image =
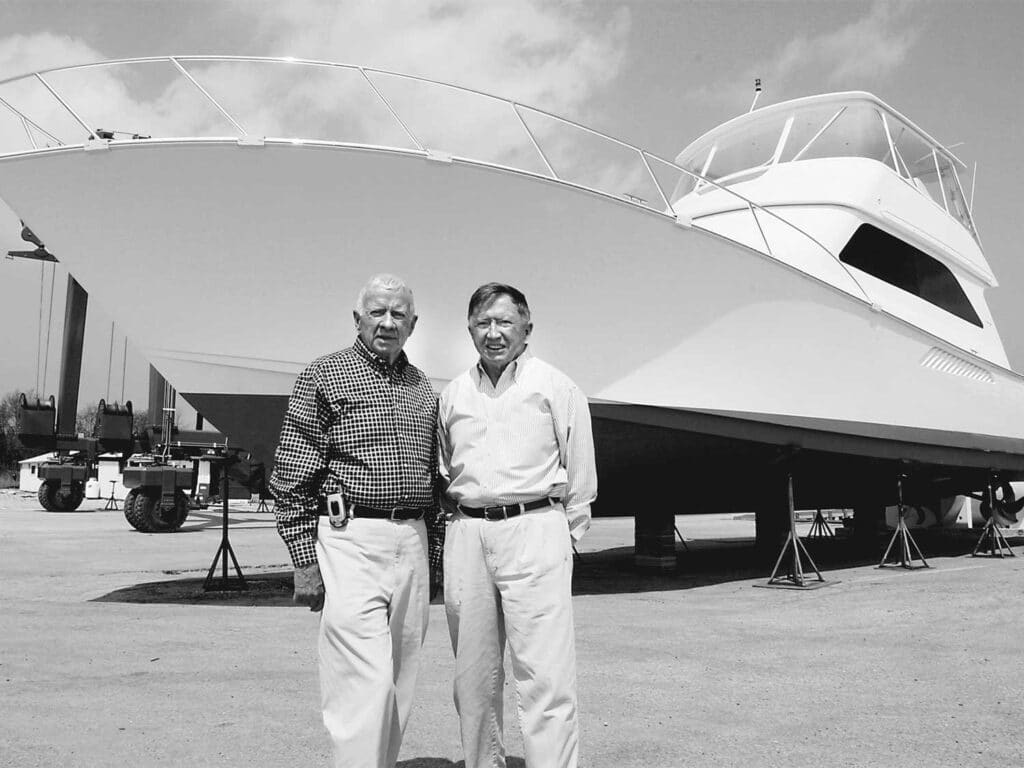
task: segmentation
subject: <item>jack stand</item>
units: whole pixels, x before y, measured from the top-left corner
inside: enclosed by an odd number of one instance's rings
[[[683,545],[684,550],[689,551],[689,548],[684,539],[678,527],[679,526],[674,526],[674,529],[679,541]]]
[[[807,540],[814,539],[834,538],[835,535],[828,522],[824,517],[820,509],[818,509],[807,536]]]
[[[902,484],[903,474],[898,479],[898,522],[895,530],[878,568],[888,567],[887,560],[894,545],[899,539],[899,562],[891,563],[909,570],[916,567],[931,568],[928,564],[912,536],[905,522],[905,507],[903,503]],[[911,545],[921,561],[922,566],[914,566]]]
[[[203,586],[204,591],[240,591],[247,590],[247,585],[229,541],[228,534],[229,527],[228,461],[223,461],[222,466],[223,477],[222,482],[222,539],[214,559],[210,567]],[[229,555],[238,578],[228,578],[228,559]],[[219,580],[215,580],[213,575],[219,561],[222,561],[222,574]]]
[[[114,492],[114,488],[116,484],[115,479],[110,481],[111,488],[109,497],[104,508],[104,511],[113,510],[117,511],[119,508]]]
[[[836,582],[827,582],[823,577],[797,534],[795,516],[792,475],[788,474],[788,510],[790,526],[790,530],[768,582],[764,584],[754,584],[758,587],[804,589],[816,589]],[[801,558],[801,551],[806,558],[817,577],[816,581],[811,580],[809,576],[805,575]],[[792,558],[787,565],[786,575],[779,575],[780,567],[784,558],[791,550]]]
[[[994,494],[991,478],[987,487],[987,491],[990,514],[972,554],[973,557],[981,556],[978,550],[984,550],[984,545],[988,540],[988,555],[1002,557],[1006,556],[1015,557],[1016,555],[1010,547],[997,522]]]

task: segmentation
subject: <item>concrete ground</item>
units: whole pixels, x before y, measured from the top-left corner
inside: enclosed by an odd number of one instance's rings
[[[575,581],[583,764],[597,768],[704,766],[1021,766],[1024,762],[1024,658],[1024,559],[971,558],[976,534],[917,534],[930,570],[876,569],[878,556],[857,560],[844,541],[809,545],[830,586],[818,590],[762,589],[772,566],[757,562],[750,547],[754,524],[749,517],[693,516],[677,518],[690,549],[681,552],[675,573],[644,576],[631,566],[632,519],[598,519],[580,548]],[[246,593],[204,593],[201,584],[221,540],[219,510],[193,513],[179,534],[147,535],[130,530],[120,511],[102,511],[105,501],[88,501],[75,513],[44,513],[29,495],[1,492],[0,505],[0,766],[327,766],[329,753],[318,710],[314,639],[316,616],[290,603],[290,567],[269,515],[243,503],[232,508],[230,542],[251,587]],[[401,768],[452,768],[462,760],[449,684],[453,670],[442,605],[433,604],[415,710],[399,759]],[[523,767],[512,692],[508,689],[506,727],[510,766]]]

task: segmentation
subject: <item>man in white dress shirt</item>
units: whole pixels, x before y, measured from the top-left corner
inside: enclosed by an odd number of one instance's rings
[[[454,692],[467,768],[504,768],[503,723],[504,650],[507,639],[518,696],[527,768],[575,768],[578,758],[578,722],[571,585],[573,545],[586,532],[597,487],[592,433],[587,398],[567,376],[529,353],[526,346],[533,328],[525,295],[511,286],[488,282],[473,294],[468,308],[469,331],[480,357],[478,364],[452,381],[439,396],[439,470],[447,485],[446,507],[451,516],[446,536],[444,556],[445,605],[455,660]]]

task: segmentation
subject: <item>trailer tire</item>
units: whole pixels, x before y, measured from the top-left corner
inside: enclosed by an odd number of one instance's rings
[[[150,533],[163,533],[177,531],[184,522],[188,515],[188,498],[181,489],[175,491],[173,506],[165,507],[161,504],[161,495],[154,493],[148,493],[142,490],[138,490],[131,506],[126,503],[125,510],[125,517],[132,526],[141,532]]]
[[[37,494],[37,498],[45,510],[52,512],[70,512],[76,510],[82,502],[85,494],[83,484],[76,481],[71,483],[69,488],[62,490],[58,480],[48,480],[41,485]]]
[[[133,488],[128,491],[123,502],[123,507],[125,519],[132,527],[137,529],[136,522],[134,516],[134,503],[138,493],[137,489]]]
[[[85,491],[83,483],[75,481],[71,483],[70,489],[65,492],[58,491],[56,495],[61,507],[62,511],[68,512],[76,510],[81,504],[85,497]]]
[[[44,481],[39,487],[37,494],[38,501],[44,510],[51,512],[59,511],[56,502],[56,491],[59,486],[59,481],[51,481]]]
[[[141,502],[146,496],[145,492],[139,489],[132,489],[129,493],[125,500],[124,509],[124,515],[128,523],[135,529],[144,533],[151,533],[152,529],[146,516]]]
[[[190,509],[189,496],[181,489],[177,489],[175,493],[174,515],[173,530],[178,530],[184,523],[189,515]]]

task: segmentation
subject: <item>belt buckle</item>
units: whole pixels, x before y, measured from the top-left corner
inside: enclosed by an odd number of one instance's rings
[[[400,510],[405,508],[398,506],[396,506],[391,509],[390,516],[390,520],[393,521],[402,520],[396,517]]]
[[[484,513],[484,517],[489,521],[495,521],[506,520],[508,519],[507,508],[505,505],[498,505],[489,508],[485,508]],[[493,516],[492,516],[488,510],[497,510]]]

